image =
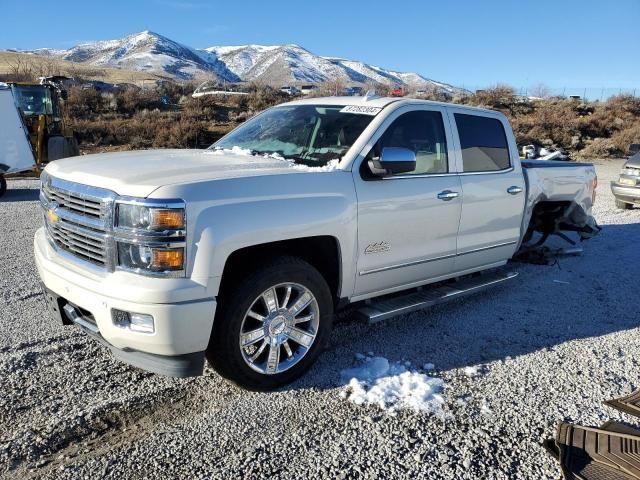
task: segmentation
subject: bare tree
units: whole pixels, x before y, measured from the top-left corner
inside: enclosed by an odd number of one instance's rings
[[[417,95],[417,97],[428,100],[437,101],[445,101],[449,100],[449,97],[443,89],[437,86],[432,84],[427,84]]]
[[[107,70],[95,67],[83,66],[79,69],[80,75],[78,76],[82,77],[96,79],[104,79],[107,75]]]
[[[374,80],[372,79],[367,79],[366,83],[365,81],[364,87],[365,93],[370,91],[379,94],[380,84]]]
[[[52,57],[43,57],[39,62],[38,66],[39,76],[47,77],[50,76],[61,75],[63,74],[63,70],[61,62],[58,58]]]
[[[199,85],[205,82],[208,82],[215,85],[221,84],[220,80],[217,75],[213,72],[209,71],[202,71],[193,76],[192,80],[199,84]]]
[[[343,76],[337,75],[332,75],[331,77],[321,84],[320,89],[324,95],[332,96],[336,96],[343,95],[346,87],[346,82]]]
[[[16,55],[12,58],[8,58],[7,63],[9,71],[8,74],[8,80],[13,81],[34,81],[36,76],[34,66],[34,62],[28,57],[20,55]]]
[[[64,72],[70,77],[77,79],[81,78],[81,72],[82,70],[79,64],[74,62],[68,62],[65,66]]]
[[[539,83],[533,86],[532,86],[529,92],[530,95],[534,97],[543,98],[547,98],[551,97],[551,89],[543,83]]]

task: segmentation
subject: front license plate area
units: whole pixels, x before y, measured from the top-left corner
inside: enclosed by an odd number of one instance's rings
[[[50,316],[55,321],[65,325],[70,325],[71,323],[62,312],[60,305],[61,304],[60,297],[53,292],[49,290],[43,285],[42,287],[44,294],[45,299]]]

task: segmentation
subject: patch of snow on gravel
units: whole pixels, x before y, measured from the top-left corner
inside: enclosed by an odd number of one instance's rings
[[[466,366],[463,371],[466,376],[471,378],[476,376],[478,373],[478,368],[476,367]]]
[[[431,377],[417,371],[408,370],[406,363],[400,362],[391,363],[384,357],[369,357],[362,359],[357,356],[361,363],[358,367],[347,369],[341,371],[341,380],[347,384],[340,394],[341,397],[357,405],[371,406],[375,405],[391,414],[395,414],[398,410],[408,409],[444,417],[443,409],[444,399],[441,394],[444,384],[441,379]]]

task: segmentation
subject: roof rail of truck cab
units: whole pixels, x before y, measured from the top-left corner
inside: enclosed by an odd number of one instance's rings
[[[400,106],[403,105],[413,105],[420,104],[444,107],[453,107],[478,112],[500,113],[499,110],[446,102],[442,102],[402,97],[342,96],[333,96],[329,97],[321,97],[307,98],[279,104],[278,106],[291,105],[336,105],[353,106],[366,104],[367,106],[378,107],[382,109],[392,104]]]
[[[279,105],[332,105],[353,106],[366,104],[368,106],[383,108],[390,104],[402,99],[385,97],[372,97],[350,96],[332,96],[330,97],[321,97],[307,98],[284,103]]]

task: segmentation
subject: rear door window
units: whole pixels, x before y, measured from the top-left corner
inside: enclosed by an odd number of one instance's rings
[[[463,172],[472,172],[497,171],[508,169],[510,165],[509,149],[506,134],[502,122],[494,118],[456,113],[454,115],[461,145],[463,161]]]

